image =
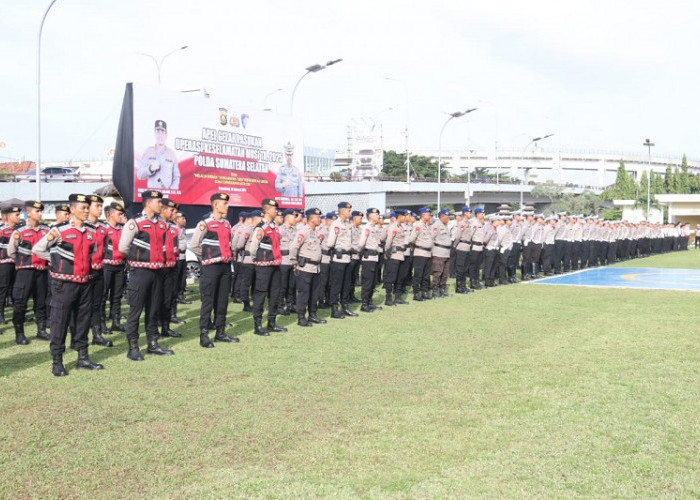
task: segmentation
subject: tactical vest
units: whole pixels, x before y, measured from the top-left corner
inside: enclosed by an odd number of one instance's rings
[[[19,242],[15,264],[16,269],[35,269],[41,271],[47,269],[48,265],[47,261],[33,254],[31,250],[33,247],[49,230],[48,226],[40,224],[36,230],[27,225],[18,230]]]
[[[130,266],[134,268],[145,268],[155,270],[163,268],[165,259],[165,248],[166,222],[158,216],[154,222],[143,214],[134,219],[138,231],[133,240],[129,250],[128,259]]]
[[[202,264],[206,265],[218,263],[228,263],[232,260],[231,239],[231,227],[229,221],[225,219],[208,218],[203,221],[206,225],[206,231],[203,239],[201,243],[202,253]]]
[[[59,231],[61,241],[50,249],[50,276],[55,279],[77,283],[87,283],[90,278],[92,255],[95,250],[96,233],[94,229],[86,225],[82,231],[69,222],[64,222],[54,227]]]
[[[165,242],[165,262],[164,267],[170,269],[175,267],[178,259],[179,251],[177,241],[178,241],[179,233],[177,226],[171,223],[168,223]]]
[[[263,221],[257,227],[263,229],[263,236],[259,243],[259,246],[256,253],[256,258],[255,265],[260,266],[277,266],[281,265],[282,257],[280,242],[280,235],[276,226],[267,223]]]
[[[15,229],[6,224],[2,224],[0,227],[0,263],[13,263],[15,262],[13,258],[9,257],[8,252],[8,245],[13,233]]]
[[[114,266],[118,266],[124,264],[124,255],[119,251],[118,246],[122,231],[123,225],[120,224],[115,228],[108,225],[105,227],[104,250],[103,248],[104,256],[104,263]]]
[[[106,234],[106,230],[102,222],[99,221],[95,224],[88,224],[93,227],[95,231],[95,250],[91,258],[91,268],[96,271],[103,269],[104,255],[104,246]]]

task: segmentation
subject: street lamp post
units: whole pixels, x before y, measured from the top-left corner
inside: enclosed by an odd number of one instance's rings
[[[296,83],[293,89],[292,95],[290,101],[290,114],[294,115],[293,114],[294,110],[294,100],[296,92],[298,87],[301,82],[308,74],[318,72],[330,66],[339,63],[344,59],[337,59],[328,61],[325,65],[315,64],[306,68],[306,72],[302,75]]]
[[[282,88],[278,88],[268,93],[264,98],[263,102],[262,107],[264,111],[268,111],[272,109],[266,108],[265,109],[266,102],[269,97],[283,90]]]
[[[56,0],[52,0],[44,13],[40,26],[38,37],[37,60],[37,152],[36,175],[36,201],[41,201],[41,118],[41,43],[43,27],[46,18],[49,12]]]
[[[525,153],[529,147],[531,145],[535,144],[540,141],[548,138],[553,136],[555,134],[549,134],[544,136],[534,138],[527,144],[523,150],[523,162],[525,161],[524,157]],[[524,178],[525,176],[525,168],[523,165],[520,187],[520,210],[522,210],[523,204]]]
[[[404,132],[405,138],[405,150],[406,158],[405,162],[406,168],[406,180],[407,184],[410,184],[410,158],[408,136],[409,107],[408,89],[405,81],[389,77],[385,77],[386,80],[396,82],[402,84],[404,88],[406,98],[405,119],[405,128]]]
[[[648,164],[647,187],[647,219],[649,219],[650,209],[650,189],[651,167],[651,161],[650,157],[651,153],[651,147],[655,146],[654,142],[653,144],[648,137],[642,145],[648,147]]]
[[[444,130],[448,123],[452,120],[463,116],[476,110],[478,108],[472,108],[465,111],[460,111],[454,112],[449,114],[449,118],[446,120],[441,129],[439,137],[439,145],[438,168],[437,191],[437,210],[440,211],[441,199],[441,166],[442,144],[442,137]]]
[[[161,82],[161,70],[163,63],[167,57],[179,51],[187,49],[189,47],[186,45],[181,47],[180,47],[173,50],[164,55],[159,61],[153,56],[149,54],[140,52],[136,54],[151,58],[155,64],[157,69],[158,83],[160,86]]]

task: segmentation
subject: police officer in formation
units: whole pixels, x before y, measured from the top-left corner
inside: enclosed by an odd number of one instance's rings
[[[559,213],[545,218],[529,206],[513,213],[504,206],[486,216],[482,208],[463,207],[456,218],[446,208],[434,215],[426,206],[418,210],[419,221],[410,210],[398,209],[384,222],[376,208],[353,212],[349,202],[338,203],[338,211],[324,214],[317,208],[281,212],[275,199],[262,200],[262,209],[241,213],[239,223],[232,227],[227,219],[229,195],[217,192],[211,196],[211,215],[197,224],[190,246],[201,261],[200,346],[214,347],[208,331],[215,330],[214,342],[234,343],[240,340],[226,334],[229,292],[253,314],[256,335],[288,331],[276,323],[277,314],[297,312],[299,327],[326,323],[317,312],[327,302],[332,308],[332,319],[358,315],[350,307],[356,284],[361,284],[361,312],[372,313],[382,308],[372,302],[382,262],[387,306],[408,304],[403,293],[412,285],[415,302],[448,296],[447,274],[454,263],[457,294],[517,282],[515,271],[520,267],[522,281],[664,252],[686,249],[690,231],[687,225],[634,223]],[[104,201],[97,195],[72,194],[67,205],[57,207],[57,223],[49,228],[41,223],[43,204],[30,200],[25,203],[27,223],[21,223],[20,207],[3,207],[0,228],[0,305],[11,292],[13,299],[13,323],[17,344],[27,344],[24,326],[28,297],[33,297],[39,339],[50,340],[53,375],[68,375],[63,362],[67,332],[72,331],[71,347],[78,351],[77,367],[95,370],[104,368],[88,358],[88,331],[92,326],[94,346],[112,347],[102,334],[125,330],[129,360],[144,360],[138,344],[140,317],[145,308],[146,353],[160,356],[175,354],[157,343],[159,338],[181,336],[170,328],[179,299],[184,299],[180,263],[187,247],[179,204],[156,191],[143,192],[143,212],[126,222],[123,207],[116,202],[104,207],[105,221],[100,220]],[[130,306],[126,326],[119,323],[127,262],[130,268],[127,299]],[[267,329],[261,325],[266,298],[268,302]],[[290,272],[283,287],[280,268],[287,265]],[[231,263],[236,262],[235,286],[231,286]],[[112,326],[107,329],[105,307],[108,302]],[[46,306],[48,288],[51,308]]]

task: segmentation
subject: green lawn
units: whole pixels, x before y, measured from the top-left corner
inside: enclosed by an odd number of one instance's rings
[[[102,373],[75,370],[75,352],[67,354],[69,377],[53,378],[46,342],[17,347],[8,325],[0,339],[0,497],[276,497],[524,497],[614,496],[619,497],[700,497],[700,358],[697,293],[543,286],[520,284],[377,312],[309,328],[297,327],[291,318],[281,320],[291,331],[264,339],[252,335],[252,318],[232,304],[229,317],[242,343],[200,349],[197,332],[198,301],[184,310],[184,338],[163,340],[177,355],[138,363],[127,360],[124,337],[114,334],[115,348],[91,348],[92,357],[107,367]],[[693,251],[647,259],[655,266],[699,268],[700,253]],[[628,265],[646,265],[642,259]]]

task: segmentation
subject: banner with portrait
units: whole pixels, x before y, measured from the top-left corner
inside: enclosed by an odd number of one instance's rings
[[[304,208],[304,163],[301,127],[289,116],[208,99],[199,95],[170,91],[157,87],[129,83],[125,92],[113,166],[113,182],[127,203],[140,202],[143,190],[159,190],[166,196],[184,205],[208,205],[210,195],[216,191],[229,194],[231,206],[259,206],[262,199],[273,198],[284,208]]]

